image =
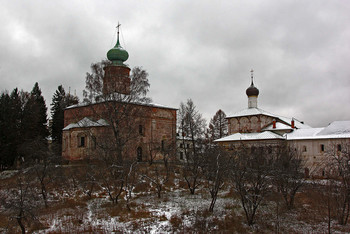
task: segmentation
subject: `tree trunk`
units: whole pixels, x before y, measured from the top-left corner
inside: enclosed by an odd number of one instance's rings
[[[212,199],[209,209],[209,212],[213,212],[214,207],[216,202],[217,196],[213,196]]]
[[[42,182],[41,189],[41,193],[44,201],[45,207],[46,208],[48,208],[47,197],[46,189],[43,183]]]
[[[161,198],[161,195],[162,187],[163,186],[159,185],[157,187],[157,192],[158,198]]]
[[[21,229],[22,234],[25,234],[26,230],[25,232],[25,227],[22,222],[22,217],[23,219],[22,212],[23,214],[22,210],[21,210],[17,218],[16,218],[19,225]]]

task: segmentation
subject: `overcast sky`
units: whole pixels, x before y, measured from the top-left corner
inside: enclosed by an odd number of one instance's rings
[[[325,126],[334,120],[350,120],[350,1],[342,0],[324,0],[282,1],[278,0],[248,1],[165,1],[95,1],[91,0],[73,1],[38,1],[0,0],[0,76],[1,82],[0,91],[11,90],[16,87],[29,92],[37,81],[49,107],[55,90],[60,85],[81,97],[85,84],[85,75],[90,69],[90,64],[105,58],[108,50],[114,46],[116,39],[116,26],[119,20],[121,24],[121,44],[129,53],[128,63],[130,67],[141,66],[148,71],[151,85],[150,95],[154,102],[177,108],[181,102],[191,97],[198,109],[208,121],[220,108],[228,115],[247,107],[247,98],[245,91],[250,84],[250,70],[254,69],[255,84],[259,89],[258,107],[275,114],[299,119],[314,127]]]

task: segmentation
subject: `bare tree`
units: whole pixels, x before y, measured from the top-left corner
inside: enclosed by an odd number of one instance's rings
[[[125,176],[126,171],[124,171],[128,168],[124,168],[123,165],[117,164],[113,164],[111,165],[106,165],[101,167],[100,174],[101,172],[100,177],[102,181],[101,186],[107,191],[110,198],[112,202],[116,204],[118,203],[118,199],[122,192],[123,192],[125,181]]]
[[[129,161],[131,160],[124,162],[124,168],[126,169],[125,180],[125,189],[126,204],[127,208],[129,211],[131,210],[130,205],[130,201],[132,198],[132,193],[136,185],[139,180],[139,174],[137,170],[137,161]]]
[[[148,150],[149,152],[147,160],[150,166],[151,165],[152,165],[157,158],[157,155],[159,155],[161,151],[161,145],[157,142],[151,139],[147,144],[148,144]]]
[[[335,213],[337,217],[339,224],[344,225],[348,223],[350,212],[350,143],[344,140],[332,145],[331,149],[327,153],[329,156],[329,163],[328,167],[329,171],[329,175],[335,177],[339,183],[333,184],[333,189],[335,190],[334,194],[336,197]]]
[[[266,154],[266,148],[262,145],[253,145],[247,146],[242,143],[236,151],[233,156],[232,179],[234,186],[240,197],[241,203],[245,213],[248,225],[253,225],[256,212],[269,190],[270,181],[268,177],[272,168],[271,167],[271,161],[270,154]]]
[[[28,170],[20,170],[16,177],[16,182],[13,186],[8,189],[6,197],[3,201],[3,205],[9,213],[10,221],[14,219],[17,223],[21,230],[21,233],[26,233],[26,230],[34,223],[40,223],[35,213],[37,206],[36,202],[38,198],[36,197],[36,193],[32,181],[33,179],[28,172]]]
[[[339,193],[338,195],[339,189],[339,183],[337,180],[333,179],[328,179],[325,184],[321,184],[316,181],[312,184],[311,185],[317,193],[317,199],[318,207],[320,210],[320,212],[326,219],[328,230],[327,230],[329,234],[332,233],[332,220],[337,216],[336,212],[338,212],[339,203],[338,199]]]
[[[300,152],[294,147],[288,146],[286,142],[284,142],[279,144],[274,147],[274,157],[273,180],[276,186],[278,191],[282,194],[283,198],[288,209],[292,209],[294,205],[295,196],[297,192],[301,187],[304,183],[304,175],[303,171],[304,165]]]
[[[107,192],[110,199],[114,204],[118,204],[118,200],[120,196],[124,190],[126,171],[124,160],[121,162],[116,154],[110,152],[109,143],[108,137],[105,141],[105,145],[101,145],[96,149],[95,154],[100,156],[97,161],[94,156],[91,158],[87,158],[85,161],[83,176],[81,184],[86,194],[91,197],[93,190],[97,188],[103,188]]]
[[[219,190],[223,187],[225,182],[227,179],[227,175],[229,171],[230,167],[230,159],[227,152],[218,147],[214,147],[207,149],[205,155],[205,159],[203,167],[203,173],[206,180],[206,187],[209,191],[211,196],[211,203],[209,207],[209,212],[213,212],[215,204],[218,194]]]
[[[191,99],[188,99],[186,104],[182,103],[180,105],[178,121],[179,119],[179,131],[181,135],[181,140],[184,147],[185,161],[183,168],[183,174],[186,182],[191,193],[194,194],[199,185],[202,172],[201,167],[203,163],[203,150],[205,125],[205,121],[200,113],[196,109],[196,107]]]
[[[156,188],[158,198],[161,198],[161,194],[164,189],[164,185],[169,181],[170,171],[171,173],[171,167],[170,163],[171,163],[170,157],[170,153],[173,152],[170,145],[166,147],[165,147],[163,146],[162,154],[163,156],[162,162],[155,163],[149,166],[146,173],[143,174],[142,177],[150,181]],[[165,151],[165,148],[169,149]]]
[[[24,143],[20,148],[19,152],[23,155],[25,155],[25,160],[21,165],[27,170],[33,173],[35,179],[39,184],[39,188],[42,199],[46,208],[48,208],[48,194],[49,186],[53,181],[57,173],[56,173],[60,168],[55,166],[60,163],[60,156],[56,154],[49,150],[47,144],[40,139],[37,138],[30,141]]]

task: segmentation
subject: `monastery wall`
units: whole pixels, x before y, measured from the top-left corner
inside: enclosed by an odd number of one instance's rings
[[[325,176],[325,171],[328,171],[327,165],[330,165],[331,161],[345,148],[342,147],[347,147],[350,143],[350,139],[326,138],[328,139],[312,139],[292,140],[288,140],[289,145],[295,148],[300,152],[301,156],[305,163],[304,167],[308,170],[309,174],[312,175]]]

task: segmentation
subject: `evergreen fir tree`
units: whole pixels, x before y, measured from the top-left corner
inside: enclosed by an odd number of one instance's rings
[[[208,132],[207,132],[210,143],[211,142],[222,137],[227,136],[228,132],[228,121],[227,121],[225,112],[220,109],[219,109],[210,121],[209,126]]]
[[[23,114],[22,133],[26,141],[30,141],[35,139],[46,140],[46,138],[49,134],[47,127],[47,108],[43,97],[41,91],[37,82],[36,82],[30,94],[29,99],[24,106]]]
[[[21,127],[22,105],[20,94],[16,87],[9,96],[7,93],[2,93],[0,100],[0,155],[0,163],[1,167],[8,167],[12,166],[16,159],[17,155],[18,148],[21,143],[21,136],[20,131]]]
[[[2,93],[0,100],[0,133],[1,131],[0,138],[0,163],[2,167],[6,167],[10,164],[12,165],[11,160],[12,162],[11,155],[9,144],[10,141],[9,136],[9,131],[8,124],[10,105],[10,98],[8,94],[9,93]]]
[[[69,106],[72,105],[77,104],[79,101],[78,97],[68,94],[66,94],[64,89],[61,84],[57,89],[52,98],[51,111],[52,121],[50,126],[53,143],[55,143],[58,147],[59,152],[61,152],[62,136],[62,130],[64,126],[64,109]]]

